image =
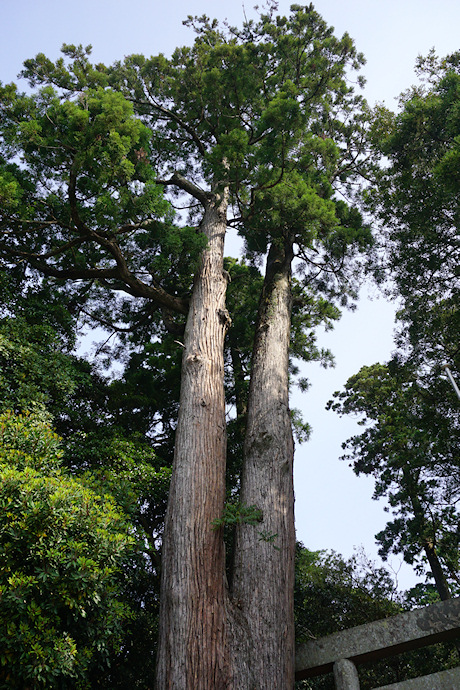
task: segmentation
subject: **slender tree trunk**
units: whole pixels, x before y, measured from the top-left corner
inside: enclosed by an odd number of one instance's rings
[[[192,296],[184,339],[180,403],[171,486],[166,517],[162,561],[161,601],[157,682],[157,690],[224,690],[231,687],[231,669],[228,660],[228,627],[227,622],[228,600],[225,578],[225,556],[221,530],[213,530],[213,520],[222,516],[225,494],[225,473],[226,447],[223,346],[228,317],[225,307],[226,279],[223,272],[223,251],[226,226],[226,197],[207,203],[201,228],[208,238],[208,246],[204,253]]]
[[[247,505],[255,505],[262,510],[263,520],[258,526],[242,525],[237,528],[235,563],[233,579],[233,600],[246,617],[251,669],[236,664],[234,690],[287,690],[294,685],[294,620],[293,601],[295,533],[294,529],[293,460],[294,449],[288,400],[288,357],[291,317],[291,275],[292,247],[288,242],[285,246],[272,245],[269,253],[263,291],[259,307],[252,364],[244,464],[242,476],[241,501]]]
[[[419,498],[417,490],[417,481],[413,478],[410,467],[403,467],[403,474],[407,487],[414,514],[425,535],[421,534],[423,547],[435,581],[435,585],[441,600],[446,600],[452,597],[451,592],[440,561],[437,554],[434,540],[426,536],[430,530],[430,526],[427,521],[425,512]]]
[[[435,585],[441,600],[447,600],[452,597],[448,583],[443,571],[441,564],[437,555],[435,545],[426,538],[424,541],[424,550],[428,560],[433,577],[435,581]]]

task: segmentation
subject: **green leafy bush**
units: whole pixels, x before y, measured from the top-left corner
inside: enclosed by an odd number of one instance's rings
[[[60,467],[59,440],[42,418],[29,414],[18,416],[8,413],[0,416],[0,684],[4,688],[89,688],[87,678],[95,667],[106,668],[110,654],[120,643],[123,625],[129,614],[128,607],[118,599],[121,588],[121,565],[129,555],[133,545],[126,521],[110,496],[100,496],[77,480],[64,474]]]

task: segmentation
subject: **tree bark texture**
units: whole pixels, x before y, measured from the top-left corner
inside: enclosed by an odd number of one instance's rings
[[[181,390],[172,479],[165,524],[162,564],[159,646],[156,681],[158,690],[224,690],[231,687],[231,670],[228,661],[228,631],[227,618],[228,600],[225,578],[225,554],[221,530],[213,530],[213,521],[222,516],[225,497],[225,474],[226,446],[223,345],[228,319],[225,307],[226,279],[223,272],[223,252],[226,227],[226,199],[216,196],[206,204],[201,229],[208,237],[208,247],[204,252],[192,295],[184,339]]]
[[[238,677],[240,671],[236,668],[234,686],[235,690],[287,690],[294,686],[294,607],[293,603],[295,534],[294,523],[293,463],[294,447],[288,401],[288,362],[291,316],[291,278],[292,244],[272,244],[268,257],[264,286],[259,308],[252,363],[244,463],[242,476],[241,501],[245,506],[255,505],[262,511],[263,520],[255,526],[244,524],[237,527],[233,584],[233,601],[244,614],[248,628],[250,652],[250,677]]]

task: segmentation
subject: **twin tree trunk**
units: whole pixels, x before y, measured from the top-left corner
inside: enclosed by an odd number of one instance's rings
[[[226,275],[223,269],[223,254],[226,223],[227,199],[224,195],[209,195],[201,228],[208,239],[192,295],[184,339],[180,404],[171,487],[166,517],[162,561],[160,625],[156,684],[158,689],[195,690],[286,690],[294,686],[294,630],[293,595],[295,547],[292,479],[293,443],[288,403],[288,353],[291,309],[290,271],[292,252],[282,247],[273,247],[270,252],[255,338],[241,497],[242,504],[258,506],[264,517],[258,526],[240,525],[236,537],[236,554],[232,593],[228,591],[225,573],[225,553],[222,530],[213,528],[213,521],[222,517],[225,498],[226,435],[224,385],[224,340],[229,321],[225,305]]]

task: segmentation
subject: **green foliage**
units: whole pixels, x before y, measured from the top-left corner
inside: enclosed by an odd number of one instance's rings
[[[375,476],[375,497],[387,496],[395,518],[377,535],[384,557],[390,552],[402,553],[408,562],[420,565],[420,558],[427,559],[441,597],[450,595],[446,579],[455,592],[458,588],[458,500],[460,483],[458,474],[459,412],[458,402],[441,367],[446,361],[454,372],[460,371],[458,343],[459,314],[458,267],[459,196],[460,188],[457,174],[460,100],[459,54],[454,54],[441,61],[432,51],[426,58],[418,58],[417,72],[423,83],[402,94],[399,112],[395,115],[380,107],[375,110],[371,133],[374,150],[387,161],[377,173],[375,183],[367,192],[367,205],[382,226],[373,271],[379,283],[391,278],[389,290],[402,304],[398,316],[401,325],[396,340],[399,350],[389,364],[365,367],[347,382],[344,393],[336,394],[338,402],[330,405],[340,413],[362,414],[365,431],[346,442],[347,457],[353,461],[354,472]]]
[[[335,394],[336,402],[330,402],[328,406],[341,414],[364,414],[361,424],[365,425],[365,430],[342,445],[348,451],[344,458],[353,461],[354,472],[375,477],[374,499],[386,495],[396,517],[376,536],[381,545],[380,554],[385,557],[391,552],[403,554],[406,561],[412,564],[430,557],[428,553],[434,549],[443,565],[445,577],[455,586],[459,571],[458,552],[458,474],[459,414],[447,381],[429,381],[417,378],[416,371],[393,360],[388,364],[362,368],[359,373],[349,379],[343,392]]]
[[[298,443],[303,443],[308,441],[310,437],[311,431],[311,427],[308,423],[303,420],[301,411],[295,408],[290,410],[292,427],[294,435]]]
[[[123,578],[120,599],[130,608],[130,617],[124,625],[121,645],[111,654],[111,667],[91,678],[102,687],[113,688],[125,688],[135,683],[136,687],[147,688],[154,672],[159,608],[160,549],[171,471],[170,467],[163,467],[155,452],[146,443],[144,439],[134,437],[130,440],[109,430],[105,433],[78,434],[67,443],[66,454],[73,464],[86,469],[78,475],[83,484],[99,494],[112,498],[129,522],[130,534],[135,541],[135,547],[123,565]]]
[[[99,301],[101,285],[93,280],[100,278],[106,286],[124,288],[140,297],[165,296],[165,288],[180,294],[190,288],[190,274],[205,243],[197,230],[175,228],[172,223],[173,211],[155,180],[155,173],[149,159],[153,153],[151,132],[134,114],[132,105],[117,91],[98,85],[88,85],[77,93],[61,96],[55,88],[51,77],[43,87],[32,95],[20,94],[15,85],[0,86],[1,117],[0,122],[0,193],[5,202],[0,213],[0,249],[3,265],[10,266],[20,262],[51,277],[92,281],[83,290],[75,285],[72,292],[76,303],[93,300],[94,308],[85,314],[90,319],[92,310],[98,318],[110,321],[115,306],[116,320],[120,320],[120,307],[130,313],[130,300]],[[184,278],[174,281],[170,275],[183,265],[189,266]],[[142,282],[143,276],[155,274],[155,288]]]
[[[31,96],[25,96],[8,86],[2,87],[1,98],[7,105],[3,111],[2,123],[5,151],[9,155],[21,153],[29,173],[29,179],[35,186],[34,192],[41,195],[41,202],[33,214],[36,219],[37,212],[53,211],[57,220],[69,220],[68,213],[64,215],[63,203],[67,201],[63,195],[65,182],[69,183],[71,193],[78,190],[87,203],[79,205],[80,220],[88,226],[103,225],[106,229],[115,228],[136,214],[141,217],[153,212],[165,213],[168,206],[160,204],[158,188],[153,184],[147,160],[147,152],[149,145],[149,132],[133,115],[133,109],[120,93],[104,89],[88,90],[80,94],[77,100],[61,100],[50,85]],[[39,175],[54,181],[57,187],[47,193],[39,185]],[[20,183],[22,171],[9,164],[4,167],[10,176],[16,172]],[[18,116],[23,119],[18,129],[15,120]]]
[[[96,493],[62,472],[58,439],[42,419],[33,415],[18,416],[8,413],[0,417],[1,440],[0,455],[1,501],[0,520],[0,546],[2,566],[0,572],[0,679],[4,688],[21,688],[31,686],[38,688],[89,687],[88,678],[93,669],[105,669],[113,650],[120,645],[124,622],[129,616],[129,609],[120,597],[123,565],[133,549],[128,523],[111,498]]]
[[[267,531],[264,530],[259,532],[259,541],[263,541],[273,546],[273,548],[279,551],[281,549],[275,544],[276,538],[277,540],[278,534],[276,533],[271,533]]]
[[[154,565],[159,566],[158,542],[161,536],[171,473],[171,467],[164,467],[153,449],[141,438],[134,437],[129,440],[112,430],[107,433],[77,434],[69,439],[66,445],[66,461],[77,470],[78,479],[98,493],[112,497],[130,522],[132,533],[138,537],[139,553],[143,553],[146,539],[149,543],[148,550],[155,559]]]
[[[45,323],[31,325],[23,318],[12,318],[6,317],[0,320],[0,373],[1,409],[25,410],[32,405],[59,404],[70,394],[75,385],[72,374],[72,363],[70,358],[62,353],[59,341],[54,330]]]
[[[400,112],[395,115],[381,110],[376,113],[374,128],[374,147],[387,160],[368,196],[369,207],[382,223],[379,259],[374,268],[378,278],[391,277],[403,307],[400,316],[405,325],[402,342],[409,341],[415,355],[422,361],[429,359],[439,364],[444,359],[452,362],[457,353],[456,341],[448,336],[459,327],[458,284],[458,267],[460,259],[458,244],[460,180],[455,170],[458,159],[460,128],[460,78],[458,53],[441,60],[432,53],[418,61],[417,72],[427,82],[402,94]]]
[[[213,529],[218,529],[224,526],[233,526],[237,524],[246,524],[255,526],[262,521],[263,516],[261,510],[254,505],[249,506],[239,503],[241,502],[231,503],[227,502],[225,505],[223,514],[221,518],[218,518],[213,521]]]
[[[98,373],[95,366],[71,353],[76,341],[76,321],[70,310],[73,306],[55,288],[43,283],[32,285],[29,279],[21,277],[17,282],[12,274],[9,281],[5,273],[0,275],[4,278],[1,309],[4,315],[0,319],[0,410],[14,409],[17,413],[26,410],[45,410],[51,417],[51,423],[60,435],[67,437],[76,430],[88,432],[109,423],[109,390],[107,381]]]
[[[237,411],[229,427],[228,495],[233,498],[216,528],[261,521],[257,508],[237,503],[252,348],[262,277],[256,267],[271,244],[283,243],[295,251],[299,272],[293,283],[293,323],[291,347],[292,357],[331,363],[331,355],[316,345],[315,330],[319,323],[331,327],[342,306],[355,297],[359,266],[354,257],[370,243],[370,231],[353,205],[350,185],[355,183],[364,164],[367,110],[349,86],[348,73],[364,62],[347,34],[338,39],[312,7],[293,6],[289,17],[275,17],[274,5],[240,29],[219,26],[205,18],[188,20],[197,35],[191,47],[178,48],[170,58],[131,56],[109,68],[90,64],[90,47],[63,46],[64,57],[54,64],[42,54],[26,62],[24,73],[34,91],[31,95],[21,94],[14,85],[1,86],[0,151],[0,259],[8,269],[21,265],[29,278],[44,274],[69,296],[69,306],[87,323],[101,323],[117,341],[100,349],[109,362],[116,356],[125,369],[109,386],[93,369],[74,362],[69,371],[70,390],[62,413],[54,416],[63,435],[64,464],[86,488],[108,499],[112,494],[128,519],[137,549],[124,570],[123,602],[129,602],[133,614],[117,653],[111,655],[115,670],[96,680],[112,688],[142,683],[142,664],[151,666],[158,600],[158,554],[167,488],[177,412],[182,332],[190,294],[204,244],[200,229],[202,204],[229,187],[232,223],[244,238],[251,265],[228,260],[226,267],[231,276],[227,302],[233,321],[226,343],[226,395]],[[191,227],[175,227],[172,211],[159,190],[165,187],[176,204],[192,185],[195,195],[188,221]],[[23,395],[21,401],[42,395],[44,405],[57,398],[38,377],[35,390]],[[308,429],[294,414],[297,430],[305,437]],[[33,361],[34,349],[23,353],[24,362]],[[276,536],[260,532],[261,539],[273,543]],[[344,192],[351,205],[337,200]],[[10,366],[11,379],[21,368]],[[298,372],[291,361],[292,377]]]
[[[57,278],[89,281],[86,296],[67,283],[78,304],[85,300],[84,319],[115,329],[124,347],[105,351],[108,357],[123,356],[130,337],[122,331],[136,332],[131,342],[163,335],[161,316],[171,332],[179,333],[184,322],[169,309],[184,313],[203,239],[197,229],[175,227],[156,180],[170,188],[178,172],[196,185],[206,179],[213,190],[228,184],[235,224],[255,261],[271,243],[283,240],[297,244],[302,273],[295,286],[292,350],[294,357],[331,362],[331,354],[316,347],[314,329],[320,322],[329,325],[340,314],[333,302],[345,303],[355,296],[353,255],[371,240],[358,212],[337,199],[335,191],[357,178],[366,110],[346,82],[347,69],[358,69],[363,60],[346,34],[339,40],[312,7],[293,6],[289,18],[276,17],[272,7],[255,22],[246,22],[241,30],[221,27],[205,18],[189,20],[197,35],[192,47],[178,48],[171,58],[132,56],[110,68],[90,63],[90,47],[63,46],[64,57],[54,64],[42,54],[26,62],[23,74],[36,91],[30,96],[20,94],[14,84],[1,87],[3,166],[9,199],[13,193],[10,180],[17,181],[18,199],[0,214],[0,252],[6,262],[25,261],[35,269]],[[261,277],[234,265],[230,273],[238,278],[236,289],[229,287],[229,308],[235,323],[227,339],[234,372],[232,397],[239,415],[245,406],[253,334],[248,329],[255,319]],[[155,426],[159,415],[140,392],[148,380],[135,372],[135,359],[147,374],[154,349],[163,357],[163,345],[151,342],[131,360],[130,384],[121,386],[125,401],[129,385],[143,408],[142,423]],[[159,295],[168,305],[168,311],[155,316]],[[120,289],[141,298],[137,303],[120,297]],[[243,284],[250,286],[245,301],[237,293]],[[190,219],[199,222],[199,211],[192,207]],[[172,426],[164,414],[161,422],[164,428]],[[17,154],[24,159],[20,168],[15,163]],[[123,425],[128,424],[128,414],[123,412]],[[175,184],[176,196],[184,189]],[[22,228],[12,236],[10,228]]]
[[[297,628],[296,639],[298,643],[317,638],[373,620],[387,617],[401,612],[401,603],[393,581],[387,570],[375,566],[362,554],[357,554],[347,560],[338,554],[324,551],[312,552],[298,544],[296,555],[296,576],[295,599],[296,623]]]
[[[87,489],[113,503],[129,525],[129,536],[136,541],[124,558],[118,580],[117,599],[124,610],[129,610],[129,617],[119,617],[119,643],[107,647],[104,667],[90,663],[85,674],[89,686],[117,688],[147,682],[145,678],[152,676],[155,660],[159,595],[159,554],[170,474],[168,445],[164,449],[165,460],[161,462],[144,435],[156,424],[139,407],[142,391],[143,403],[154,415],[155,405],[161,400],[164,408],[168,401],[172,404],[170,388],[163,390],[159,384],[161,372],[152,361],[150,372],[156,384],[134,365],[122,378],[111,385],[97,373],[95,367],[67,353],[74,340],[73,321],[66,309],[65,297],[55,301],[55,291],[44,285],[32,287],[26,285],[13,291],[12,281],[7,280],[2,294],[4,317],[2,327],[11,340],[11,363],[4,359],[2,364],[3,386],[3,401],[12,400],[18,410],[26,408],[41,411],[17,417],[10,413],[7,425],[2,425],[2,433],[14,439],[15,447],[4,439],[4,454],[18,466],[40,467],[48,476],[67,476],[67,471]],[[41,423],[52,421],[64,437],[61,441]],[[159,397],[147,399],[149,386],[157,391]],[[178,386],[177,372],[169,371],[169,378]],[[72,640],[74,633],[71,620],[66,630]],[[129,371],[140,375],[133,384]],[[132,411],[130,405],[137,406],[137,417]],[[164,412],[166,420],[176,415]],[[76,681],[69,677],[69,683],[73,688]],[[157,359],[165,367],[165,357]]]
[[[206,179],[209,188],[217,190],[229,186],[234,222],[253,256],[258,258],[272,240],[288,234],[291,242],[297,242],[307,284],[314,284],[314,290],[345,301],[348,295],[354,296],[349,273],[353,273],[350,258],[370,242],[370,234],[357,212],[346,213],[347,204],[337,201],[336,190],[344,191],[344,185],[356,181],[365,160],[364,131],[368,114],[362,100],[353,93],[346,76],[349,70],[357,70],[364,61],[347,34],[338,39],[312,6],[294,5],[288,17],[275,16],[274,6],[261,13],[258,21],[244,22],[242,29],[221,26],[205,17],[188,19],[196,34],[194,45],[177,49],[171,57],[133,55],[109,68],[90,64],[90,48],[63,46],[67,60],[61,59],[54,64],[42,55],[27,61],[23,74],[33,86],[56,87],[62,98],[72,103],[93,98],[115,99],[111,89],[120,91],[135,104],[137,113],[150,130],[148,155],[140,157],[154,164],[157,174],[179,193],[185,189],[175,173],[199,186]],[[115,127],[126,127],[128,120],[118,119]],[[191,209],[191,219],[199,219],[199,210]],[[85,115],[78,111],[79,122]],[[121,100],[115,104],[121,110]]]
[[[60,474],[63,454],[59,437],[54,433],[48,425],[49,421],[48,415],[44,412],[31,414],[29,413],[17,415],[10,411],[6,411],[0,417],[0,462],[12,466],[21,471],[29,467],[48,475]]]
[[[334,552],[320,551],[312,552],[298,543],[296,553],[295,606],[296,630],[296,645],[374,620],[381,619],[401,612],[401,605],[393,580],[384,568],[378,568],[366,559],[364,555],[355,554],[351,559],[345,559]],[[335,686],[331,673],[320,678],[297,682],[295,687],[313,690],[332,690]],[[382,679],[382,675],[375,677],[373,670],[367,673],[376,681],[373,685],[366,685],[366,677],[360,673],[361,687],[376,687]]]
[[[159,456],[164,458],[164,462],[168,465],[172,456],[179,399],[182,350],[180,343],[180,336],[165,333],[163,328],[159,333],[159,337],[152,343],[153,337],[148,322],[144,327],[139,326],[124,346],[124,352],[132,350],[121,375],[110,384],[110,408],[117,426],[123,429],[125,434],[129,436],[136,434],[148,438],[154,445]]]

